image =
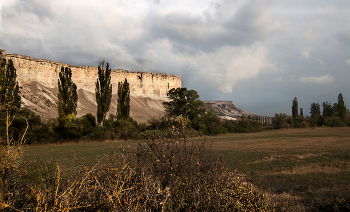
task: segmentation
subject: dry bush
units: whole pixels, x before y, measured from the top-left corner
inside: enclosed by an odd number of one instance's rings
[[[269,209],[269,202],[262,192],[246,181],[243,175],[233,172],[228,171],[224,164],[220,162],[219,158],[211,150],[210,143],[203,141],[194,141],[188,142],[186,139],[186,122],[183,120],[179,120],[172,129],[168,135],[160,135],[155,132],[149,134],[148,140],[144,143],[140,143],[137,149],[128,160],[135,169],[137,173],[143,173],[153,178],[160,183],[161,188],[169,190],[169,197],[164,204],[167,211],[180,211],[184,210],[195,211],[243,211],[250,210],[261,211]]]

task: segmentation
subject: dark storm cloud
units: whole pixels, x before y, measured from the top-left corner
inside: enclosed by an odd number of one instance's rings
[[[195,53],[197,51],[212,52],[224,46],[237,46],[250,45],[257,41],[264,39],[267,35],[269,31],[269,21],[267,17],[264,17],[264,13],[265,5],[256,3],[252,4],[247,3],[237,9],[239,10],[224,14],[224,18],[215,17],[219,14],[227,11],[220,11],[220,8],[230,6],[228,2],[222,4],[213,6],[214,10],[211,14],[207,13],[203,15],[194,14],[187,10],[178,10],[167,13],[151,13],[146,20],[147,31],[152,40],[166,38],[170,40],[179,52]]]

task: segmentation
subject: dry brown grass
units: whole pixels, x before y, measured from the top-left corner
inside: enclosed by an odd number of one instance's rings
[[[274,198],[280,199],[285,204],[293,204],[301,210],[298,204],[302,204],[306,211],[310,211],[327,210],[324,208],[333,208],[329,211],[334,211],[336,207],[350,209],[350,199],[350,128],[310,128],[308,129],[299,129],[277,130],[259,133],[240,135],[226,135],[216,138],[218,140],[214,142],[213,148],[224,155],[224,161],[229,164],[231,168],[237,169],[247,175],[253,184],[273,193]],[[290,201],[296,201],[300,203],[285,202],[289,198],[283,198],[278,195],[287,194],[291,196]],[[290,208],[286,211],[295,210]]]
[[[276,130],[258,133],[221,135],[213,137],[206,137],[205,141],[213,141],[212,150],[222,156],[222,160],[233,170],[237,170],[246,175],[253,184],[270,193],[266,196],[277,211],[313,211],[346,207],[350,202],[350,128],[315,128],[313,129],[300,129]],[[73,152],[81,163],[89,167],[96,163],[97,159],[112,150],[118,151],[118,146],[128,146],[132,149],[135,142],[110,141],[99,143],[84,143],[57,145],[47,145],[31,146],[25,154],[24,159],[40,157],[48,159],[54,158],[57,163],[61,164],[62,173],[68,171],[73,174],[75,170],[83,170],[75,161]],[[96,181],[93,176],[100,172],[92,172],[84,182],[92,182],[96,191],[102,186],[101,180]],[[109,181],[105,181],[102,187],[107,186]]]

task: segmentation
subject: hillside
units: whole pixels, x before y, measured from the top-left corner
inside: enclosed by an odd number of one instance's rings
[[[51,88],[44,86],[37,82],[31,82],[29,83],[21,83],[21,93],[23,106],[28,108],[33,111],[37,114],[41,116],[43,120],[56,117],[58,116],[57,107],[57,98],[58,88]],[[167,99],[156,99],[149,97],[140,95],[136,95],[131,93],[131,101],[130,99],[131,110],[130,112],[132,117],[139,122],[146,122],[153,117],[157,118],[164,115],[164,110],[162,103]],[[91,113],[96,116],[97,105],[95,99],[95,94],[91,92],[87,91],[83,89],[78,89],[78,97],[77,116],[81,116],[87,113]],[[109,114],[116,114],[117,100],[117,94],[113,94]]]
[[[238,120],[243,116],[246,118],[250,116],[253,120],[257,121],[263,124],[271,124],[272,119],[270,117],[262,116],[250,113],[241,109],[238,107],[234,105],[232,101],[204,101],[205,108],[208,110],[212,110],[215,115],[222,119],[233,120]]]

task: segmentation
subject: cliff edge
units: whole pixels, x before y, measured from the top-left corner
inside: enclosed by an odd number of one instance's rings
[[[17,73],[17,79],[21,87],[22,104],[32,110],[46,119],[57,117],[57,99],[58,87],[57,89],[58,76],[62,66],[71,68],[72,72],[72,79],[77,86],[78,90],[78,98],[77,115],[80,116],[90,113],[96,115],[97,105],[95,99],[95,84],[98,77],[98,68],[93,66],[75,66],[43,59],[32,58],[28,56],[13,54],[6,54],[5,50],[0,49],[0,57],[12,60]],[[157,118],[165,113],[161,102],[167,101],[167,93],[169,89],[181,87],[181,77],[175,75],[147,72],[140,72],[118,69],[112,71],[111,75],[112,89],[112,101],[109,114],[116,114],[117,94],[118,83],[127,79],[130,85],[131,107],[131,115],[137,122],[145,122],[153,117]]]

